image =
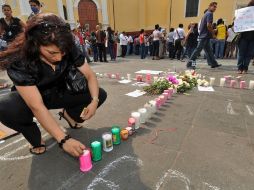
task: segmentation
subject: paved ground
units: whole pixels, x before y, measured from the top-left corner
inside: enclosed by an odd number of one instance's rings
[[[211,93],[198,92],[196,88],[187,95],[176,95],[148,122],[138,132],[135,136],[115,147],[112,153],[103,153],[102,161],[95,163],[91,172],[82,174],[79,170],[79,162],[61,151],[53,140],[43,131],[44,137],[47,141],[48,149],[47,153],[41,156],[33,156],[28,153],[28,145],[21,135],[11,138],[0,144],[0,182],[2,190],[58,190],[62,189],[71,190],[126,190],[220,190],[254,190],[254,148],[253,144],[254,130],[254,114],[253,91],[215,87],[215,92]],[[108,100],[97,112],[96,116],[88,123],[88,127],[78,130],[66,129],[72,136],[87,144],[100,137],[103,132],[109,131],[111,126],[115,124],[125,127],[131,111],[136,110],[154,97],[146,96],[133,98],[123,95],[136,89],[134,86],[119,84],[116,80],[106,79],[100,79],[100,84],[108,93]],[[184,70],[184,63],[166,60],[157,61],[147,60],[141,61],[133,57],[113,64],[96,64],[93,68],[97,73],[118,72],[124,75],[135,72],[141,69],[165,70],[170,69],[179,71]],[[225,65],[221,68],[213,70],[207,67],[203,60],[199,64],[199,72],[208,76],[213,76],[217,79],[216,84],[218,85],[220,77],[235,73],[235,60],[220,61]],[[254,79],[253,69],[251,65],[251,73],[243,77],[247,80]],[[159,137],[152,142],[157,131]],[[1,73],[1,78],[6,78],[5,73]],[[67,127],[66,123],[61,121],[62,126]],[[57,110],[51,112],[56,116]]]

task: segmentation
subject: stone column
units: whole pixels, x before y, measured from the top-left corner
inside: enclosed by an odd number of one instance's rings
[[[103,0],[101,1],[102,5],[102,25],[103,29],[105,29],[109,26],[108,15],[108,11],[107,0]]]
[[[76,27],[76,25],[74,17],[73,3],[72,0],[66,0],[67,7],[68,21],[71,27],[71,28]]]
[[[64,15],[63,4],[62,0],[57,0],[58,13],[61,18],[65,19]]]

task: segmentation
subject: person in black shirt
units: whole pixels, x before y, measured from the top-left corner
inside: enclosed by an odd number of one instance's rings
[[[70,127],[75,128],[80,128],[79,123],[89,119],[95,114],[97,108],[106,100],[107,94],[103,89],[98,87],[98,82],[94,73],[91,69],[88,64],[84,62],[85,58],[81,51],[76,46],[70,30],[62,19],[51,13],[42,13],[31,18],[27,23],[25,34],[18,37],[15,42],[21,41],[20,53],[15,53],[14,57],[7,70],[8,74],[15,86],[15,90],[5,95],[0,97],[0,121],[5,125],[23,134],[32,146],[29,151],[34,154],[41,154],[46,151],[46,147],[37,124],[33,120],[33,116],[37,119],[43,128],[53,137],[58,141],[60,147],[73,156],[77,157],[81,155],[85,147],[82,143],[65,134],[48,110],[52,109],[65,108],[58,114],[67,121]],[[67,81],[70,71],[80,72],[85,77],[87,82],[81,87],[88,86],[83,91],[75,92],[68,88]]]
[[[19,19],[20,18],[14,17],[12,15],[12,10],[10,5],[5,4],[5,5],[2,6],[2,12],[4,13],[5,17],[0,19],[0,30],[2,35],[3,33],[3,40],[4,40],[8,43],[14,40],[15,37],[24,30],[25,25],[26,24]]]

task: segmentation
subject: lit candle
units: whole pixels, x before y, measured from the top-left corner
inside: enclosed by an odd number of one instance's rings
[[[130,82],[131,80],[131,74],[127,74],[127,78]]]
[[[237,84],[235,80],[231,80],[230,83],[230,87],[232,88],[236,88],[236,84]]]
[[[125,141],[126,140],[128,139],[128,134],[129,134],[128,130],[124,129],[122,129],[120,133],[121,137],[121,139]]]
[[[241,81],[240,84],[240,89],[245,89],[246,87],[246,81]]]
[[[112,74],[111,77],[112,79],[116,79],[116,75],[114,74]]]
[[[109,152],[113,150],[113,149],[112,134],[107,132],[105,134],[104,132],[102,136],[103,144],[103,149],[105,152]]]
[[[135,130],[139,129],[140,125],[140,113],[138,112],[132,112],[131,115],[131,117],[135,119]]]
[[[153,114],[156,113],[157,109],[157,106],[155,105],[157,105],[155,100],[151,100],[150,102],[149,100],[149,103],[152,107],[152,112]]]
[[[153,113],[152,106],[152,105],[148,103],[147,102],[144,106],[144,107],[147,111],[147,119],[151,118],[152,116],[152,111]]]
[[[140,114],[140,123],[143,124],[146,122],[147,118],[147,109],[143,108],[139,109],[138,111]]]
[[[252,79],[249,83],[249,89],[252,90],[254,89],[254,81]]]
[[[220,81],[220,86],[223,87],[225,86],[225,83],[226,79],[225,78],[221,78]]]
[[[214,86],[215,80],[215,78],[210,78],[210,86]]]

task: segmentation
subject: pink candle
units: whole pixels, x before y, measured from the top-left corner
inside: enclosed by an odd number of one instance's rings
[[[161,106],[161,99],[160,98],[156,98],[155,100],[156,102],[156,106],[158,110]]]
[[[107,73],[108,78],[112,78],[112,77],[111,73]]]
[[[132,118],[132,117],[128,119],[128,126],[134,129],[135,127],[135,118]]]
[[[148,73],[146,75],[146,82],[149,83],[151,82],[151,75],[152,74]]]
[[[231,80],[230,83],[230,87],[232,88],[236,88],[236,84],[237,84],[235,80]]]
[[[240,89],[245,89],[246,87],[246,81],[241,81],[240,84]]]
[[[160,95],[159,98],[162,106],[163,105],[165,104],[165,96],[164,95]]]
[[[137,82],[142,82],[142,80],[143,76],[141,75],[136,75],[136,78]]]
[[[116,73],[116,79],[119,80],[120,80],[120,74],[118,73]]]
[[[164,102],[166,102],[169,96],[168,93],[163,93],[163,94],[165,98]]]

